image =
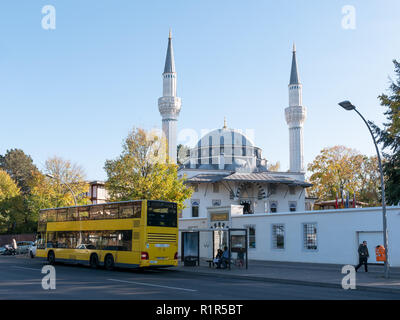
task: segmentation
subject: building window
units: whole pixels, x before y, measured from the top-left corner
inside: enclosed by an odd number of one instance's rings
[[[303,224],[303,235],[304,239],[303,241],[304,245],[304,249],[309,250],[316,250],[317,248],[317,224],[315,223],[307,223]]]
[[[219,184],[217,183],[213,183],[213,192],[215,193],[219,193]]]
[[[291,195],[295,195],[296,193],[296,187],[294,186],[289,186],[289,192]]]
[[[271,201],[270,204],[270,212],[272,213],[276,213],[277,211],[277,202],[275,201]]]
[[[192,203],[192,217],[199,217],[199,201],[193,200]]]
[[[285,234],[285,228],[283,224],[273,224],[272,227],[272,245],[273,249],[284,249],[284,245],[285,239],[284,240]]]
[[[251,206],[251,201],[249,200],[242,200],[241,202],[240,200],[240,205],[244,206],[243,207],[243,214],[253,214],[253,212]]]
[[[252,249],[256,248],[256,229],[255,225],[248,225],[247,227],[246,225],[248,232],[248,248],[252,248]]]
[[[297,208],[297,203],[295,202],[289,202],[289,211],[291,212],[295,212]]]
[[[275,184],[270,184],[269,186],[269,190],[271,195],[274,194],[276,194],[277,189],[277,185]]]
[[[198,184],[193,184],[192,186],[194,190],[194,192],[198,192],[199,191]]]

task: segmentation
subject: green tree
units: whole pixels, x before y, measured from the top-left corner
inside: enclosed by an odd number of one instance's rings
[[[108,177],[106,185],[110,197],[112,201],[132,200],[141,199],[153,199],[171,201],[177,202],[179,210],[183,208],[185,200],[191,196],[192,189],[184,184],[184,178],[178,178],[177,165],[167,162],[165,156],[165,142],[157,136],[154,136],[139,128],[132,130],[124,141],[121,155],[116,160],[107,160],[104,167]]]
[[[29,181],[32,177],[32,173],[38,171],[37,167],[33,163],[32,158],[24,153],[21,149],[10,149],[12,150],[7,150],[6,154],[3,156],[0,155],[0,168],[6,171],[17,183],[20,188],[22,193],[25,194],[29,193]]]
[[[5,233],[16,232],[17,227],[23,220],[23,215],[24,211],[23,204],[24,206],[23,199],[21,195],[20,189],[15,182],[9,175],[8,173],[0,169],[0,233]]]
[[[308,167],[309,175],[309,180],[313,185],[308,191],[309,195],[318,197],[321,200],[332,200],[336,198],[336,194],[340,195],[341,190],[347,191],[351,194],[356,193],[356,199],[367,203],[372,206],[378,205],[379,201],[379,173],[376,157],[368,157],[359,153],[355,150],[344,146],[336,146],[323,149],[320,153]]]
[[[385,179],[385,186],[386,202],[390,205],[395,205],[400,203],[400,62],[393,60],[395,71],[396,79],[391,81],[391,84],[389,88],[390,94],[383,94],[378,97],[382,106],[386,109],[384,113],[386,117],[387,122],[383,124],[383,128],[382,129],[372,122],[369,122],[372,127],[375,134],[378,138],[378,143],[382,144],[383,154],[384,161],[383,168]]]

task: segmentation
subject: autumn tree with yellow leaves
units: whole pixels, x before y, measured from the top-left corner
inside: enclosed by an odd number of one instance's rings
[[[349,192],[351,197],[355,192],[356,200],[364,202],[371,206],[379,205],[380,198],[379,197],[380,193],[379,189],[380,185],[378,163],[376,156],[370,157],[363,155],[354,149],[348,148],[344,146],[335,146],[328,148],[324,148],[311,164],[308,165],[309,182],[314,185],[308,191],[309,195],[314,196],[323,201],[328,200],[332,200],[336,198],[336,194],[340,197],[341,190]]]
[[[179,209],[183,209],[185,200],[191,197],[193,190],[184,184],[184,177],[178,177],[178,168],[176,164],[169,162],[166,156],[166,145],[165,140],[156,135],[139,128],[134,128],[125,140],[123,144],[123,149],[121,155],[114,160],[107,160],[105,164],[105,168],[108,178],[106,182],[106,188],[112,201],[118,201],[144,199],[163,200],[177,202]]]
[[[20,189],[17,184],[10,176],[6,171],[0,169],[0,233],[14,232],[18,223],[19,222],[23,222],[23,200]]]

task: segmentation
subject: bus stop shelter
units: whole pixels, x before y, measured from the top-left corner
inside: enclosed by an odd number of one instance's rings
[[[247,269],[248,267],[248,238],[247,229],[229,228],[211,228],[207,229],[183,229],[179,230],[181,235],[181,259],[185,266],[200,266],[200,259],[205,257],[208,262],[213,261],[216,256],[218,249],[224,250],[225,245],[228,249],[229,253],[229,260],[228,267],[231,268],[232,262],[240,264]]]

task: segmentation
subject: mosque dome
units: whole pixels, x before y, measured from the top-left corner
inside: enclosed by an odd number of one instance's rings
[[[239,130],[228,128],[227,129],[226,122],[223,128],[213,130],[203,136],[194,147],[190,151],[190,157],[187,164],[190,168],[223,170],[251,172],[261,165],[261,149],[255,146],[252,140]]]

